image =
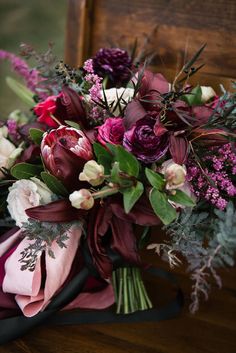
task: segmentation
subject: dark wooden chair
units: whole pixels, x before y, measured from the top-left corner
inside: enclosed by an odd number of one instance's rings
[[[202,85],[209,85],[218,86],[221,82],[226,88],[230,87],[231,79],[236,78],[236,4],[235,0],[149,0],[145,1],[141,0],[69,0],[66,42],[65,61],[72,65],[81,65],[83,61],[92,55],[100,48],[116,42],[124,46],[132,44],[137,36],[140,44],[144,39],[144,33],[149,34],[157,28],[148,47],[158,53],[153,63],[155,70],[163,72],[169,80],[173,80],[176,72],[183,64],[185,60],[196,52],[204,42],[208,44],[202,56],[202,62],[206,63],[194,80],[200,81]]]
[[[130,44],[134,41],[135,37],[144,38],[144,33],[150,33],[156,25],[157,29],[150,45],[159,53],[152,67],[164,73],[171,81],[174,76],[178,67],[184,62],[186,49],[189,56],[195,52],[206,41],[208,45],[203,56],[203,61],[207,64],[197,76],[201,84],[211,84],[215,86],[222,83],[229,88],[231,80],[236,77],[236,36],[236,4],[235,0],[91,0],[68,0],[68,19],[67,24],[65,61],[74,66],[81,65],[85,59],[91,56],[101,47],[107,46],[111,42],[119,41],[124,44]],[[23,338],[12,343],[0,347],[0,353],[45,353],[66,352],[95,353],[236,353],[236,270],[221,270],[224,288],[220,291],[213,285],[214,290],[208,302],[202,303],[199,312],[195,315],[191,315],[188,310],[190,288],[191,283],[183,269],[176,268],[175,273],[186,296],[186,303],[182,315],[176,319],[161,322],[128,324],[110,324],[70,326],[58,326],[42,327],[35,329]],[[157,298],[159,305],[171,291],[161,282],[157,284],[149,281],[149,286]],[[159,262],[156,254],[145,254],[147,260],[156,261],[161,267],[165,266],[163,262]],[[159,238],[159,233],[153,235]]]

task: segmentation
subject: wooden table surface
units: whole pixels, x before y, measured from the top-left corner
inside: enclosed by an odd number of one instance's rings
[[[193,315],[188,312],[189,297],[191,281],[181,268],[174,271],[185,296],[185,306],[180,315],[176,318],[167,321],[129,324],[96,324],[72,326],[57,326],[39,327],[34,329],[24,337],[13,342],[0,346],[0,353],[76,353],[166,353],[236,353],[236,268],[221,270],[224,287],[220,290],[213,285],[209,301],[203,302],[197,314]],[[156,297],[157,306],[163,304],[166,298],[173,294],[173,289],[162,280],[155,281],[148,279],[147,286]],[[148,259],[153,260],[156,255],[151,254]],[[161,266],[167,268],[162,261]]]

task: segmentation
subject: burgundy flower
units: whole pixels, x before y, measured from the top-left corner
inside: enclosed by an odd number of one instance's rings
[[[82,128],[87,129],[89,128],[88,122],[86,118],[86,113],[80,95],[72,89],[65,86],[60,93],[56,96],[52,96],[48,97],[45,101],[39,103],[34,107],[34,111],[38,118],[38,122],[43,123],[49,126],[54,128],[58,127],[58,123],[51,117],[51,115],[55,116],[58,121],[63,124],[67,120],[76,122],[81,125]]]
[[[131,58],[126,51],[119,48],[103,48],[98,51],[93,59],[93,64],[94,72],[101,77],[109,77],[110,81],[115,85],[123,84],[128,82],[131,76],[131,72],[132,62]]]
[[[154,110],[158,111],[160,107],[160,101],[162,100],[160,95],[163,94],[168,93],[170,90],[170,86],[168,82],[162,74],[158,73],[153,73],[149,70],[145,70],[144,74],[141,81],[141,85],[139,89],[139,93],[138,97],[141,99],[145,99],[145,101],[142,101],[143,108],[144,106],[146,110]]]
[[[137,239],[134,230],[133,223],[144,226],[160,225],[160,220],[154,213],[147,197],[144,194],[135,205],[131,212],[127,215],[124,211],[122,198],[120,195],[116,195],[109,199],[105,200],[103,205],[96,203],[95,207],[88,213],[88,244],[94,263],[102,277],[107,279],[111,277],[113,266],[109,256],[108,248],[121,256],[127,263],[131,263],[138,266],[140,265],[140,259],[137,247]]]
[[[118,144],[122,144],[124,133],[123,119],[121,118],[108,118],[103,125],[98,127],[98,132],[97,139],[102,145],[106,145],[106,143],[109,143],[117,145]]]
[[[80,183],[78,177],[83,168],[84,164],[89,160],[93,158],[93,155],[91,143],[82,131],[72,128],[68,128],[62,125],[59,129],[52,130],[44,135],[41,146],[42,156],[46,167],[49,171],[52,174],[62,181],[69,190],[75,189]]]
[[[63,125],[66,120],[77,122],[80,125],[82,129],[89,129],[89,126],[88,121],[86,118],[86,114],[81,97],[80,96],[77,92],[70,88],[65,86],[57,97],[56,104],[56,109],[54,115]]]
[[[154,131],[154,126],[157,130],[157,122],[152,116],[148,115],[147,116],[137,121],[136,123],[132,128],[125,132],[123,144],[125,148],[136,156],[141,161],[146,164],[152,163],[157,161],[165,155],[168,149],[169,139],[167,131],[157,136]]]

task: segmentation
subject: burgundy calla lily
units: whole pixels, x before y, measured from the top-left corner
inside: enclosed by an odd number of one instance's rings
[[[57,119],[58,119],[63,125],[66,120],[71,121],[77,122],[81,127],[81,128],[86,130],[89,129],[88,119],[86,119],[86,114],[81,97],[80,96],[77,92],[70,88],[65,86],[62,90],[60,94],[58,96],[56,100],[56,108],[54,114]]]

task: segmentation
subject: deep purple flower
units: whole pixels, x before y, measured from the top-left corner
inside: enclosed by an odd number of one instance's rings
[[[94,72],[101,77],[105,77],[108,76],[113,85],[120,85],[128,82],[131,76],[131,72],[132,62],[131,58],[126,51],[119,48],[103,48],[98,51],[93,59],[93,64]]]
[[[125,132],[123,144],[126,149],[132,153],[141,161],[146,164],[152,163],[157,161],[165,155],[168,149],[169,145],[169,136],[167,132],[165,132],[161,135],[157,136],[154,132],[154,127],[156,124],[156,120],[152,116],[148,115],[147,116],[137,121],[135,125],[134,124],[132,128]]]

